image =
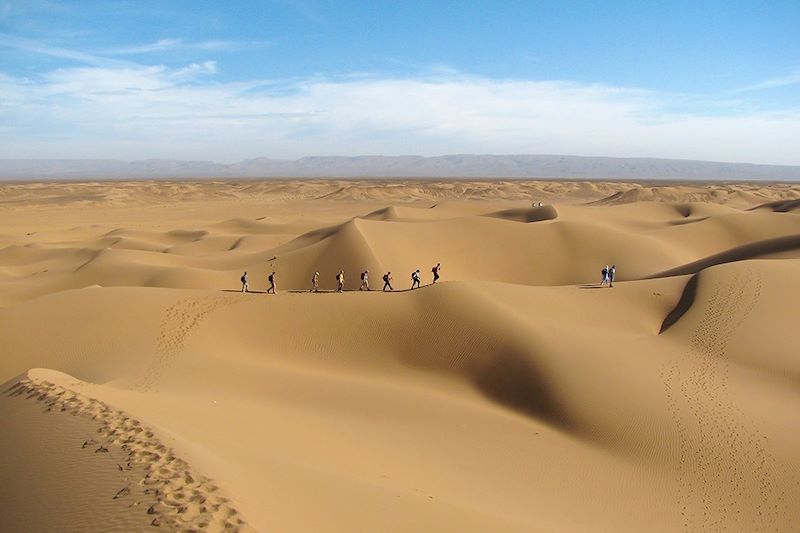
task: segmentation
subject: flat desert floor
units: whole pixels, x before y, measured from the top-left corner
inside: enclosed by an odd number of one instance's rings
[[[314,532],[501,531],[797,531],[800,526],[800,344],[797,333],[800,296],[800,186],[780,184],[681,184],[520,181],[238,181],[2,183],[0,198],[0,531],[130,531],[177,530]],[[599,286],[604,265],[617,265],[613,288]],[[359,291],[359,272],[369,269],[372,291]],[[278,294],[265,294],[268,272],[276,271]],[[391,270],[395,291],[383,293],[381,276]],[[313,272],[320,271],[320,293],[308,292]],[[423,288],[409,291],[415,269],[421,270]],[[345,292],[333,292],[338,271],[345,272]],[[431,267],[441,262],[441,281],[431,286]],[[251,293],[240,292],[242,272],[248,271]]]

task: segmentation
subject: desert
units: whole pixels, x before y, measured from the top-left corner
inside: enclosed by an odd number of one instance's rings
[[[792,531],[800,524],[799,358],[795,332],[800,286],[800,189],[795,183],[396,179],[223,179],[21,182],[0,184],[0,473],[0,531]],[[613,286],[601,283],[601,268],[616,265]],[[411,272],[421,271],[422,288],[411,290]],[[276,294],[266,294],[269,273],[275,272]],[[441,263],[441,279],[433,285],[431,268]],[[391,272],[394,291],[382,290],[386,273]],[[367,269],[372,290],[358,290]],[[344,291],[335,292],[339,271],[344,271]],[[313,273],[319,272],[319,292],[310,291]],[[247,271],[250,291],[243,293],[240,277]]]

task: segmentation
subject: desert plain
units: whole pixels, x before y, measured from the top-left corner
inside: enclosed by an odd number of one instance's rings
[[[800,529],[800,347],[797,334],[800,293],[800,185],[776,183],[681,183],[464,180],[155,180],[3,183],[0,196],[0,531],[278,531],[282,532],[495,531],[795,531]],[[614,287],[600,286],[600,270],[616,264]],[[361,271],[369,270],[372,291],[358,291]],[[421,270],[423,287],[409,291],[411,271]],[[266,294],[267,274],[275,271],[278,294]],[[333,292],[338,271],[345,272],[345,292]],[[394,291],[381,291],[385,272],[392,272]],[[430,268],[441,262],[441,280],[432,286]],[[309,292],[312,275],[319,271],[321,292]],[[250,292],[241,292],[240,275],[248,271]]]

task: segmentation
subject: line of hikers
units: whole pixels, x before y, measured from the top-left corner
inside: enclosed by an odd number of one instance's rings
[[[268,276],[268,280],[269,286],[266,291],[267,294],[271,293],[275,295],[277,287],[277,279],[276,272],[272,271]],[[392,283],[393,279],[391,270],[381,277],[384,283],[382,291],[393,291]],[[369,283],[369,270],[364,270],[360,275],[361,283],[358,290],[371,290]],[[421,288],[421,277],[420,270],[418,269],[411,274],[411,289]],[[343,292],[345,284],[345,275],[344,270],[340,270],[336,277],[336,281],[337,285],[336,292]],[[320,274],[317,270],[312,277],[310,292],[319,292],[319,285]],[[240,279],[242,286],[241,292],[249,292],[249,277],[246,270]],[[434,284],[440,279],[441,264],[437,263],[431,270]]]

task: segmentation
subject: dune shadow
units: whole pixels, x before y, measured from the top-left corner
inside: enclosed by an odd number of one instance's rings
[[[668,314],[663,321],[659,331],[659,335],[665,332],[682,318],[691,307],[695,301],[700,274],[694,274],[689,280],[684,288],[682,295],[675,307]]]
[[[472,372],[471,381],[481,392],[496,401],[524,415],[545,421],[551,425],[566,429],[574,429],[574,425],[565,409],[559,404],[554,393],[549,386],[547,377],[528,359],[525,354],[513,349],[509,349],[499,353],[490,364],[481,365],[480,371]]]
[[[781,200],[764,203],[748,209],[748,211],[752,211],[762,209],[769,209],[775,212],[781,213],[792,212],[796,210],[800,210],[800,199],[793,199],[789,200]]]
[[[771,254],[796,251],[800,250],[800,234],[794,234],[750,243],[717,253],[687,264],[683,265],[648,276],[643,279],[651,279],[684,275],[695,274],[702,270],[716,265],[752,259]]]

